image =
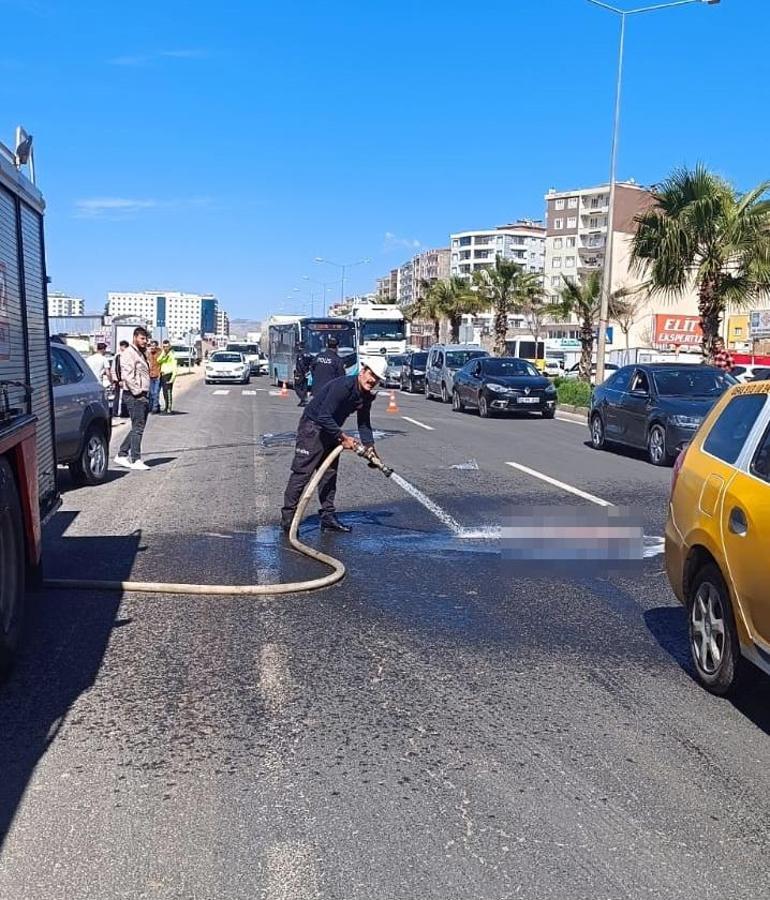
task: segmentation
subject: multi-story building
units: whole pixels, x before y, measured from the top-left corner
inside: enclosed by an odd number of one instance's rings
[[[110,315],[132,315],[144,319],[152,329],[163,329],[171,339],[181,338],[191,333],[216,334],[218,302],[214,295],[204,295],[175,291],[165,292],[143,291],[132,292],[108,292],[108,307]]]
[[[521,220],[516,222],[492,229],[458,232],[450,235],[451,247],[451,259],[450,270],[452,276],[470,277],[477,269],[493,267],[497,256],[516,261],[528,272],[542,273],[544,268],[546,229],[542,223],[529,220]]]
[[[413,258],[413,278],[414,282],[413,293],[415,301],[421,299],[424,293],[424,284],[433,282],[437,280],[449,279],[451,272],[450,256],[451,252],[449,248],[441,248],[421,252]]]
[[[400,305],[407,306],[422,298],[424,291],[424,284],[441,279],[450,278],[450,252],[448,247],[423,251],[408,260],[398,268],[392,270],[386,275],[377,279],[375,292],[378,302],[396,302]]]
[[[65,317],[80,316],[84,315],[85,304],[82,298],[71,296],[62,292],[52,291],[48,293],[48,317]]]
[[[230,321],[227,312],[221,309],[217,309],[216,316],[216,322],[215,333],[217,337],[227,337],[230,333]]]
[[[415,277],[414,276],[414,260],[410,259],[399,267],[398,276],[397,301],[400,306],[407,306],[414,302]]]

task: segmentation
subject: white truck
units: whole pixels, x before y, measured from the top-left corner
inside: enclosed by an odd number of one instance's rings
[[[359,361],[365,364],[367,357],[382,356],[392,356],[405,353],[407,343],[407,323],[403,314],[399,307],[391,304],[360,303],[353,306],[350,316],[356,327]]]

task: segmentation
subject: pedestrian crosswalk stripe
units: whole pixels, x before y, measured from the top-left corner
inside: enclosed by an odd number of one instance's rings
[[[216,390],[212,393],[215,395],[227,395],[231,392],[227,389],[223,390],[219,389],[221,390]]]
[[[242,395],[247,396],[255,396],[256,394],[256,390],[249,390],[246,389],[242,390]]]

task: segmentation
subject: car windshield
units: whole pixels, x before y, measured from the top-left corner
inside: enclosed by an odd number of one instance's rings
[[[226,349],[229,351],[251,355],[257,355],[259,351],[257,345],[244,343],[245,344],[229,344]]]
[[[402,355],[397,355],[388,357],[388,364],[391,366],[399,367],[404,365],[406,357]]]
[[[355,344],[354,337],[354,326],[350,323],[341,322],[332,324],[320,323],[306,327],[304,331],[305,349],[312,354],[326,351],[328,338],[333,336],[338,342],[338,353],[343,354],[353,349]]]
[[[483,368],[483,374],[495,377],[506,376],[539,376],[540,374],[533,365],[524,360],[516,358],[496,358],[484,360]]]
[[[446,356],[446,367],[453,369],[459,369],[472,359],[487,355],[485,351],[475,350],[468,350],[464,351],[447,351]]]
[[[417,368],[424,368],[427,363],[428,353],[416,353],[411,356],[410,360],[412,367]]]
[[[717,369],[693,365],[685,369],[674,369],[654,370],[652,374],[658,393],[662,396],[679,396],[718,397],[730,386],[738,382],[735,378]]]
[[[220,353],[216,353],[211,356],[211,361],[214,362],[237,363],[241,362],[241,356],[239,353],[231,352],[224,352]]]

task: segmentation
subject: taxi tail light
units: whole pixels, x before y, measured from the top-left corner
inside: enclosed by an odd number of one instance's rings
[[[674,490],[680,473],[683,466],[686,455],[690,445],[688,443],[680,452],[676,459],[673,467],[671,483],[671,496],[673,497]]]

